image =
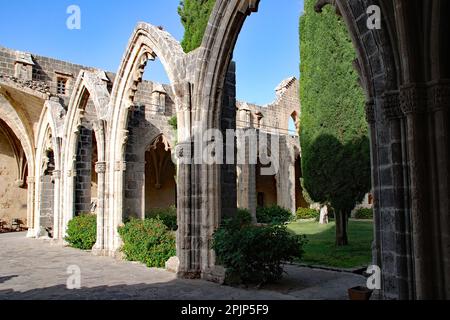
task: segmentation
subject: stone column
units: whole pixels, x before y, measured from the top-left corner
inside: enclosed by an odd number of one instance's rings
[[[388,138],[380,152],[389,157],[384,157],[385,161],[378,166],[378,173],[385,195],[390,194],[389,201],[383,200],[383,206],[382,219],[384,223],[382,227],[380,242],[383,250],[384,265],[383,272],[386,292],[401,299],[414,299],[414,290],[411,286],[413,279],[413,269],[411,241],[411,229],[410,212],[408,204],[409,195],[406,183],[408,174],[406,144],[405,119],[400,107],[399,91],[393,91],[384,93],[382,108],[383,120]],[[395,278],[395,286],[391,281]]]
[[[251,139],[246,139],[245,135],[243,130],[237,130],[237,145],[238,153],[244,150],[245,152],[245,160],[243,164],[238,164],[239,172],[237,182],[238,193],[237,194],[237,204],[239,208],[248,209],[252,215],[252,219],[253,223],[257,223],[256,212],[257,205],[256,192],[256,165],[251,162],[250,151],[250,147]],[[239,137],[240,134],[244,135],[243,139]]]
[[[435,214],[432,210],[429,185],[431,163],[429,163],[428,154],[428,145],[430,141],[428,140],[427,115],[427,91],[426,86],[417,84],[412,84],[407,86],[403,86],[400,91],[401,108],[407,119],[407,131],[406,135],[407,141],[409,164],[410,195],[413,242],[415,297],[418,299],[433,299],[436,283],[434,279],[436,275],[433,271],[435,248],[429,233],[433,233],[433,217]]]
[[[95,166],[95,170],[98,176],[98,193],[97,216],[97,238],[96,243],[93,249],[93,253],[96,255],[104,255],[105,243],[105,180],[106,166],[106,162],[97,162]]]
[[[115,214],[110,217],[110,222],[108,227],[110,235],[109,238],[110,240],[109,255],[114,257],[118,255],[122,242],[121,238],[118,232],[118,228],[122,225],[123,221],[124,194],[124,187],[125,173],[127,169],[127,163],[124,161],[116,161],[114,169],[115,170],[114,175],[116,188],[112,197],[116,199],[115,205],[117,206],[114,210]]]
[[[145,213],[146,208],[145,205],[146,205],[145,201],[146,197],[145,192],[145,168],[146,164],[145,161],[143,162],[139,162],[135,163],[136,169],[135,175],[137,186],[137,193],[136,209],[136,213],[141,220],[145,219],[146,211]]]
[[[53,239],[58,240],[58,239],[62,239],[61,229],[61,225],[60,208],[60,202],[61,184],[60,186],[61,180],[61,171],[59,170],[55,170],[52,174],[54,186],[54,198],[53,217],[54,221],[53,224],[54,226]]]
[[[189,83],[185,83],[182,89],[184,94],[181,107],[177,114],[179,126],[178,135],[178,144],[176,150],[176,154],[179,164],[177,191],[177,215],[178,219],[177,242],[177,256],[180,261],[179,271],[177,275],[181,278],[200,278],[200,265],[196,260],[194,249],[196,248],[196,226],[194,216],[195,209],[194,207],[193,194],[195,186],[193,183],[193,162],[194,146],[192,140],[191,103],[191,89]]]
[[[449,196],[450,174],[449,170],[450,157],[449,153],[450,139],[449,135],[450,127],[449,108],[450,110],[450,79],[428,83],[428,95],[429,125],[430,143],[428,143],[429,149],[430,161],[432,168],[428,174],[431,184],[430,189],[433,195],[431,211],[435,216],[433,220],[433,231],[431,235],[435,245],[434,258],[438,260],[433,270],[435,277],[434,290],[435,292],[434,297],[440,299],[450,299],[450,212]]]
[[[35,186],[35,182],[36,180],[34,176],[28,176],[27,179],[28,188],[27,197],[27,224],[28,228],[27,237],[30,238],[35,237],[38,230],[36,230],[35,219]],[[32,165],[34,164],[29,164]]]
[[[295,159],[292,148],[289,148],[287,141],[287,137],[280,137],[279,167],[279,169],[276,175],[277,187],[277,203],[279,206],[291,211],[292,215],[296,213],[297,208],[295,208],[296,191],[295,189],[296,185],[295,180]]]

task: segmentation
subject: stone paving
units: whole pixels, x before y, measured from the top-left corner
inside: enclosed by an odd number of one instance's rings
[[[173,274],[161,269],[150,269],[141,264],[114,260],[108,257],[96,257],[90,253],[60,246],[44,240],[27,239],[24,233],[13,233],[11,234],[0,234],[0,300],[18,299],[23,300],[125,300],[262,300],[324,299],[337,300],[347,299],[347,288],[366,283],[364,277],[353,274],[311,269],[294,266],[286,266],[287,276],[278,283],[259,289],[234,288],[198,280],[179,280]],[[67,270],[70,265],[78,265],[81,270],[81,290],[68,290],[66,286],[68,277]]]

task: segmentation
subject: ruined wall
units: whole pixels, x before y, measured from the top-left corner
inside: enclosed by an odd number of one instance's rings
[[[0,130],[0,219],[10,223],[12,219],[17,218],[22,220],[22,222],[26,223],[27,213],[27,190],[19,188],[16,184],[17,174],[17,166],[14,154],[9,142],[5,135]]]
[[[283,81],[275,90],[276,94],[276,100],[272,103],[268,105],[262,106],[250,103],[238,101],[236,105],[238,110],[237,125],[238,127],[247,127],[258,128],[267,132],[276,132],[281,135],[295,135],[297,134],[289,129],[289,121],[294,111],[298,117],[300,113],[299,83],[297,79],[293,77]]]
[[[146,153],[150,146],[158,136],[162,134],[168,140],[171,147],[173,147],[176,139],[175,132],[168,123],[170,118],[176,115],[175,105],[172,91],[170,86],[149,82],[143,82],[138,85],[138,90],[136,93],[134,106],[129,111],[128,129],[129,130],[125,158],[126,166],[124,188],[124,217],[144,217],[149,208],[161,208],[170,206],[175,204],[175,187],[174,183],[162,186],[163,189],[159,190],[155,189],[155,181],[152,175],[152,165],[146,157]],[[170,176],[173,181],[173,173],[169,173]]]

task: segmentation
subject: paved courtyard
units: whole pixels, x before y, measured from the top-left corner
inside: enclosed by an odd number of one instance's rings
[[[74,299],[111,300],[203,300],[258,300],[331,299],[336,300],[347,299],[347,289],[365,283],[365,278],[354,274],[335,272],[290,266],[285,267],[288,274],[278,283],[259,289],[234,288],[198,280],[179,280],[173,274],[161,269],[150,269],[140,264],[114,260],[108,257],[96,257],[87,252],[61,247],[44,240],[26,239],[24,233],[14,233],[10,234],[0,234],[0,300],[16,299],[61,300]],[[66,284],[69,276],[67,271],[70,265],[78,265],[81,271],[81,290],[68,290]]]

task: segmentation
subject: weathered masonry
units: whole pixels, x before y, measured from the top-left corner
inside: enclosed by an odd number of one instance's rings
[[[222,217],[234,213],[238,204],[253,210],[259,204],[277,202],[290,209],[298,206],[295,163],[301,153],[297,144],[285,133],[280,140],[288,155],[280,165],[280,173],[289,179],[260,176],[253,166],[181,163],[177,165],[177,192],[171,192],[175,186],[171,172],[176,169],[168,158],[192,157],[192,137],[209,129],[257,128],[262,131],[273,127],[286,128],[284,121],[291,116],[297,121],[300,110],[289,109],[290,90],[298,85],[292,79],[279,86],[280,100],[287,103],[273,114],[275,105],[263,108],[236,102],[233,56],[234,46],[247,16],[257,11],[259,0],[217,0],[200,48],[188,54],[183,52],[178,42],[165,31],[145,23],[138,24],[130,40],[118,72],[114,74],[29,54],[0,49],[0,181],[2,186],[0,214],[4,217],[20,212],[26,218],[30,236],[42,236],[47,227],[54,239],[62,239],[68,221],[81,211],[95,210],[98,218],[96,253],[114,255],[121,246],[117,228],[128,215],[143,217],[147,208],[176,202],[178,214],[177,254],[180,261],[179,276],[214,280],[219,269],[210,246],[210,240]],[[450,45],[448,40],[450,4],[447,0],[319,0],[316,8],[318,12],[327,4],[333,5],[348,27],[358,58],[355,65],[359,70],[367,100],[366,107],[371,136],[372,171],[375,206],[375,224],[374,263],[382,268],[382,297],[388,299],[450,299],[450,269],[449,168]],[[141,81],[147,62],[160,58],[170,80],[167,86]],[[371,4],[381,7],[381,29],[369,29],[367,9]],[[166,121],[176,114],[178,121],[178,137]],[[290,187],[281,184],[288,179]],[[173,141],[178,141],[176,152]]]
[[[116,255],[121,244],[116,228],[128,217],[143,218],[150,209],[176,206],[178,199],[177,185],[176,130],[169,125],[169,120],[177,115],[177,105],[180,101],[173,85],[142,81],[141,77],[148,60],[157,59],[154,52],[145,54],[135,72],[127,76],[138,76],[129,80],[130,86],[126,96],[128,100],[117,106],[117,113],[123,112],[124,123],[113,123],[113,104],[118,97],[119,84],[116,74],[0,47],[0,80],[2,105],[0,158],[2,186],[0,218],[8,223],[17,218],[27,225],[29,237],[49,237],[62,242],[69,221],[79,214],[92,212],[98,215],[98,240],[93,252],[104,255]],[[255,215],[257,206],[279,204],[294,212],[303,199],[300,184],[300,149],[297,130],[289,130],[289,118],[297,122],[300,109],[297,78],[284,80],[276,90],[276,99],[273,104],[263,107],[235,101],[235,70],[233,66],[228,73],[227,109],[233,120],[233,128],[239,128],[241,133],[251,129],[273,136],[278,135],[284,154],[277,160],[282,169],[275,175],[267,177],[260,174],[258,165],[243,164],[228,166],[233,174],[227,176],[233,193],[224,192],[232,199],[229,214],[236,210],[236,200],[240,207],[249,208]],[[147,24],[140,24],[133,35],[132,42],[143,32],[152,32],[154,37],[167,37],[167,42],[180,52],[178,45],[168,34]],[[246,145],[236,147],[248,154],[250,141],[244,139]],[[113,146],[120,146],[115,158],[111,152]],[[126,68],[126,59],[121,68]]]

